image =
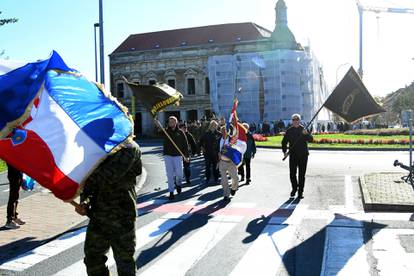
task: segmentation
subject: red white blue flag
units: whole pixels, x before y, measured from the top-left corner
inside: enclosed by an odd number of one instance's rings
[[[42,61],[24,64],[14,63],[0,60],[0,157],[35,180],[41,185],[51,190],[55,196],[63,200],[71,200],[76,196],[87,177],[111,152],[116,151],[119,145],[132,137],[133,129],[133,124],[125,108],[107,93],[72,69],[68,67],[57,53],[53,52],[50,58]]]
[[[222,153],[233,162],[237,166],[241,166],[243,159],[243,155],[247,148],[247,134],[246,136],[247,131],[243,125],[238,122],[237,111],[238,101],[239,100],[235,99],[233,105],[229,120],[229,124],[231,125],[231,131],[228,131],[229,135],[230,142],[228,145],[224,145],[223,151]]]

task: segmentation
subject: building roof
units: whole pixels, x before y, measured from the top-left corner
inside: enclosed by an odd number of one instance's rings
[[[117,53],[135,51],[139,51],[174,48],[179,47],[194,46],[210,44],[219,44],[234,43],[242,41],[252,41],[270,37],[271,33],[270,31],[258,25],[251,22],[244,23],[236,23],[224,24],[190,28],[163,31],[130,35],[113,53]]]

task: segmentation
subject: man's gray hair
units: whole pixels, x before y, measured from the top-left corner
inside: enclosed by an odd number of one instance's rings
[[[300,114],[294,113],[296,114],[294,114],[290,117],[293,119],[297,118],[297,119],[301,120],[301,118]]]

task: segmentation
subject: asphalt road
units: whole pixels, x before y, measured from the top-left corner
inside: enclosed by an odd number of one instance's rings
[[[311,151],[303,200],[289,199],[290,187],[287,161],[283,163],[281,150],[259,149],[252,163],[252,182],[249,186],[241,183],[238,191],[229,203],[223,202],[221,186],[213,184],[207,186],[203,184],[204,167],[202,157],[196,157],[192,162],[192,185],[183,187],[183,192],[172,202],[167,201],[166,179],[160,146],[145,146],[143,158],[146,175],[145,185],[140,191],[138,200],[139,214],[137,221],[137,239],[138,243],[136,255],[140,275],[253,275],[332,275],[340,273],[362,275],[386,275],[390,268],[395,275],[409,275],[404,273],[413,269],[410,259],[414,251],[414,222],[410,220],[411,214],[398,213],[388,214],[368,214],[363,212],[358,177],[370,172],[403,171],[392,166],[395,159],[408,163],[408,152],[347,152]],[[45,260],[35,262],[21,272],[22,275],[85,275],[82,260],[82,239],[75,233],[59,238],[73,244],[68,248]],[[0,275],[17,272],[3,270],[6,260],[0,260]],[[24,262],[23,256],[11,262],[15,267]],[[116,276],[115,265],[110,257],[110,268]]]

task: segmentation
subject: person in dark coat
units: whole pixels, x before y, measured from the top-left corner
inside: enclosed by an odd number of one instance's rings
[[[246,150],[243,156],[243,161],[242,165],[240,165],[238,169],[240,176],[241,174],[241,180],[239,181],[244,181],[245,172],[244,171],[244,166],[246,166],[246,185],[248,185],[251,181],[251,169],[250,165],[251,163],[251,159],[253,159],[256,153],[256,145],[253,137],[250,131],[249,130],[249,126],[247,123],[243,123],[243,126],[248,130],[246,134],[247,138],[247,142],[246,143],[247,145]]]
[[[215,120],[211,121],[208,129],[201,137],[199,142],[199,146],[203,153],[205,161],[205,183],[208,184],[210,180],[211,174],[211,170],[213,170],[214,181],[217,183],[218,182],[219,174],[218,166],[220,141],[221,137],[221,133],[217,130],[218,124]]]
[[[7,207],[7,219],[6,223],[5,228],[10,229],[16,229],[25,224],[25,222],[18,218],[17,208],[19,196],[19,191],[23,181],[23,173],[18,170],[8,163],[7,164],[8,170],[7,175],[9,182],[9,197]]]
[[[288,128],[283,138],[282,143],[282,150],[286,158],[288,154],[287,151],[287,144],[289,144],[289,159],[290,179],[292,187],[291,196],[293,198],[298,190],[298,198],[303,198],[303,194],[305,182],[305,177],[307,165],[308,157],[309,153],[307,143],[313,141],[313,137],[308,132],[300,123],[301,118],[299,114],[292,114],[292,126]],[[297,180],[297,171],[299,168],[299,175]]]
[[[189,148],[188,151],[193,155],[197,154],[198,151],[196,143],[194,138],[192,134],[188,131],[187,124],[182,122],[179,126],[179,128],[183,131],[186,136],[188,143]],[[183,158],[184,177],[185,176],[187,185],[191,185],[190,176],[191,178],[191,172],[190,167],[191,159],[189,158],[187,163]]]
[[[188,163],[189,157],[189,150],[188,142],[186,136],[183,131],[179,129],[178,124],[178,119],[174,116],[170,116],[168,120],[168,126],[165,130],[168,134],[170,138],[166,136],[164,135],[163,149],[164,161],[167,175],[169,196],[169,200],[173,200],[175,198],[174,193],[174,189],[178,190],[177,191],[177,195],[181,193],[182,185],[181,183],[183,175],[183,161]],[[179,149],[179,151],[171,141],[170,137]],[[180,154],[182,153],[184,157]]]

